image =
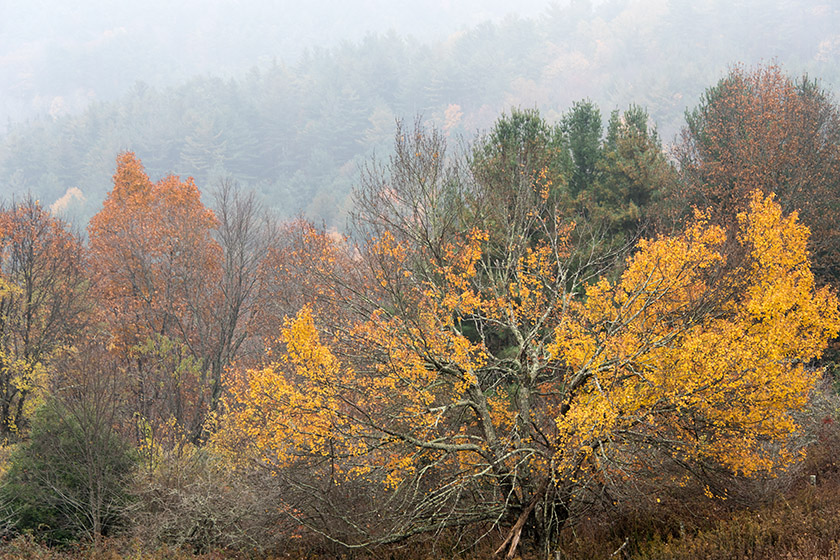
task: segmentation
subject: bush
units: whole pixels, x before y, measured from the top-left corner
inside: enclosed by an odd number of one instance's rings
[[[79,404],[70,408],[53,398],[42,406],[33,416],[30,439],[12,453],[2,492],[3,502],[7,505],[12,528],[18,532],[29,532],[48,543],[55,544],[84,539],[98,540],[100,536],[112,534],[124,524],[124,512],[131,499],[126,489],[135,464],[133,450],[93,408]]]
[[[152,467],[139,473],[135,481],[135,494],[138,500],[134,520],[134,536],[149,547],[162,545],[189,549],[197,553],[219,550],[261,552],[285,548],[296,540],[296,526],[283,514],[282,501],[276,479],[263,471],[239,471],[213,451],[212,447],[198,448],[188,443],[166,451],[159,451]]]

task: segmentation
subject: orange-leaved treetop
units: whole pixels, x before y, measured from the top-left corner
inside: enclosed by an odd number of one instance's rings
[[[199,430],[210,404],[213,381],[210,377],[209,348],[215,338],[215,314],[221,300],[220,281],[222,266],[222,249],[212,236],[219,223],[214,214],[201,203],[199,192],[192,180],[183,181],[171,175],[153,184],[133,153],[124,153],[118,157],[113,189],[105,200],[102,210],[91,219],[88,230],[91,262],[101,307],[112,335],[112,347],[131,371],[133,408],[143,420],[143,426],[160,427],[173,424],[190,434]]]

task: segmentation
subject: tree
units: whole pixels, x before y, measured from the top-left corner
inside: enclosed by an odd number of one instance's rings
[[[420,257],[414,264],[419,267],[426,267],[428,263],[439,263],[443,257],[439,250],[463,227],[465,216],[464,201],[475,198],[463,161],[457,157],[449,157],[445,136],[438,131],[425,129],[418,120],[411,131],[405,129],[404,123],[398,121],[395,136],[395,150],[386,165],[373,160],[363,170],[360,185],[355,193],[355,204],[352,216],[360,237],[377,236],[387,233],[400,242],[405,242],[416,248]]]
[[[259,352],[256,361],[263,364],[274,347],[285,317],[293,315],[305,305],[312,305],[322,309],[321,313],[338,318],[345,316],[352,304],[353,290],[348,293],[340,293],[339,286],[330,279],[342,277],[346,284],[351,284],[354,273],[351,256],[348,252],[344,236],[318,227],[303,219],[297,219],[279,226],[272,245],[260,263],[260,269],[257,274],[260,283],[257,298],[259,304],[254,311],[255,317],[253,329],[254,338],[260,340],[268,352]]]
[[[513,557],[522,533],[547,544],[585,499],[600,496],[613,478],[631,476],[630,459],[639,447],[655,447],[685,466],[705,462],[748,475],[782,465],[792,458],[788,439],[797,427],[792,412],[804,406],[817,376],[804,365],[817,356],[840,326],[836,299],[825,289],[815,289],[807,258],[808,231],[794,215],[784,216],[773,198],[754,193],[747,211],[738,215],[738,234],[730,237],[700,213],[681,234],[642,241],[618,280],[581,285],[569,263],[571,226],[539,206],[530,214],[541,235],[510,243],[503,258],[488,258],[488,233],[477,229],[459,232],[439,248],[440,260],[418,268],[415,260],[427,250],[385,231],[369,240],[357,262],[368,271],[369,285],[360,314],[351,322],[334,322],[308,305],[287,321],[280,338],[284,347],[267,367],[248,371],[232,389],[232,407],[219,440],[289,480],[297,468],[337,491],[318,493],[319,484],[298,482],[289,514],[318,531],[352,545],[400,540],[418,533],[477,523],[506,526],[507,537],[498,549]],[[380,487],[381,509],[340,489],[362,484]],[[510,344],[494,344],[501,332]]]
[[[213,344],[208,345],[209,354],[205,357],[209,362],[211,390],[210,410],[216,410],[223,390],[222,382],[223,372],[235,359],[252,333],[260,308],[268,303],[259,299],[264,270],[263,264],[277,241],[276,228],[252,193],[246,193],[234,182],[226,180],[221,182],[215,194],[216,212],[218,223],[214,236],[222,250],[223,258],[219,287],[221,291],[220,304],[213,314],[216,325],[212,328]]]
[[[597,163],[601,157],[602,122],[599,109],[590,101],[575,102],[570,112],[563,118],[562,127],[569,140],[569,145],[573,163],[572,173],[569,182],[569,189],[571,194],[574,198],[582,191],[590,187],[597,180]]]
[[[568,219],[578,214],[575,197],[569,193],[569,181],[573,173],[573,157],[568,139],[561,127],[549,125],[536,110],[513,110],[510,115],[504,115],[498,119],[490,133],[477,140],[470,165],[474,185],[471,191],[472,196],[466,201],[470,214],[475,216],[470,223],[489,232],[491,244],[499,244],[503,250],[512,240],[522,235],[532,236],[535,232],[527,225],[523,231],[518,228],[529,223],[527,215],[542,204],[539,198],[545,196],[551,203],[544,206],[562,213],[564,218]]]
[[[589,205],[590,219],[601,222],[609,233],[622,238],[619,242],[634,241],[651,220],[650,209],[665,193],[670,191],[676,179],[675,169],[667,159],[663,151],[657,131],[649,125],[649,116],[645,110],[637,106],[632,106],[622,114],[617,111],[612,112],[602,150],[602,157],[596,165],[599,179],[592,190],[592,199]]]
[[[274,227],[253,195],[244,192],[230,180],[221,181],[215,195],[216,213],[204,206],[192,178],[185,181],[169,176],[153,184],[134,153],[120,155],[112,192],[89,226],[91,261],[97,276],[98,296],[112,336],[115,353],[121,357],[133,380],[134,410],[142,420],[136,435],[139,442],[148,437],[142,432],[149,427],[156,437],[187,437],[195,443],[204,437],[204,421],[218,406],[223,390],[223,371],[229,366],[249,339],[257,312],[261,266],[275,240]]]
[[[617,252],[626,251],[638,238],[649,221],[649,207],[672,186],[676,173],[663,152],[656,130],[648,124],[648,112],[634,105],[622,113],[614,111],[610,119],[606,137],[602,140],[600,111],[589,101],[576,103],[557,126],[551,126],[535,111],[514,110],[498,119],[490,133],[478,139],[471,161],[475,199],[469,202],[472,211],[484,217],[477,224],[504,245],[509,237],[531,233],[511,230],[512,226],[524,223],[518,214],[531,212],[536,205],[534,185],[539,184],[551,199],[549,209],[560,214],[567,220],[575,220],[578,226],[573,232],[575,251],[587,255],[585,261],[601,261],[601,266],[613,261]]]
[[[37,397],[43,393],[54,352],[65,345],[72,344],[82,333],[90,315],[91,306],[86,270],[85,252],[78,237],[71,233],[65,223],[53,217],[35,201],[29,199],[0,210],[0,439],[4,444],[16,441],[26,427],[28,416],[37,405]]]
[[[713,87],[708,89],[697,107],[686,114],[686,126],[676,150],[682,182],[672,191],[671,202],[678,210],[693,205],[710,208],[712,221],[721,225],[734,224],[734,216],[747,206],[751,191],[774,192],[786,212],[798,211],[804,224],[812,229],[810,250],[814,269],[820,283],[835,283],[840,276],[840,247],[834,221],[840,203],[838,185],[840,174],[840,113],[828,93],[807,77],[796,81],[785,75],[778,66],[762,66],[752,69],[736,66]]]
[[[219,225],[217,217],[201,203],[199,192],[191,179],[184,181],[171,176],[152,184],[135,154],[125,153],[119,157],[113,188],[99,213],[92,218],[88,227],[92,267],[96,275],[99,300],[113,338],[114,351],[132,368],[134,410],[158,429],[173,422],[193,438],[200,432],[203,421],[219,388],[212,378],[211,356],[218,341],[219,311],[225,296],[221,289],[235,279],[222,280],[223,250],[213,237]],[[225,344],[230,347],[229,332]]]
[[[136,454],[118,429],[124,419],[120,416],[121,380],[118,366],[100,341],[94,340],[79,347],[63,351],[56,361],[60,374],[51,380],[50,394],[33,417],[30,438],[14,450],[9,461],[9,471],[5,474],[2,495],[11,509],[14,528],[19,531],[30,531],[52,544],[82,539],[98,542],[102,536],[112,535],[124,526],[126,509],[130,502],[128,487],[136,462]]]
[[[491,188],[502,190],[515,188],[523,184],[529,186],[538,181],[541,173],[557,179],[571,174],[572,158],[569,143],[561,127],[549,125],[536,110],[526,110],[512,109],[510,115],[504,115],[497,120],[490,133],[478,140],[473,157],[473,170],[479,177],[479,181]],[[563,183],[558,182],[557,187],[561,187]]]

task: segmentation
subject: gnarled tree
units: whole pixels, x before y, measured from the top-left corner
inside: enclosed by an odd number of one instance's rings
[[[618,281],[587,282],[570,240],[574,225],[559,218],[542,174],[530,182],[532,209],[518,215],[520,235],[492,245],[489,232],[463,225],[433,236],[425,217],[444,210],[401,203],[378,215],[373,234],[355,257],[355,278],[367,279],[365,290],[337,275],[330,281],[358,294],[357,306],[337,320],[318,305],[307,305],[286,322],[273,363],[245,373],[233,387],[231,408],[219,441],[270,468],[290,484],[288,515],[337,540],[354,546],[399,540],[415,534],[471,524],[505,527],[507,535],[498,550],[513,556],[523,531],[547,544],[589,493],[598,493],[613,476],[624,476],[628,452],[650,445],[686,464],[704,460],[747,475],[772,467],[788,457],[788,437],[797,428],[790,412],[804,405],[816,376],[804,368],[840,327],[836,299],[826,291],[815,289],[807,258],[807,231],[794,216],[784,216],[774,199],[754,193],[733,237],[699,213],[681,234],[641,242]],[[422,181],[413,192],[438,201],[431,189],[447,189],[451,183]],[[398,180],[382,179],[384,201],[415,195],[392,193]],[[377,500],[362,499],[371,488],[379,488]],[[403,173],[399,159],[387,170]]]

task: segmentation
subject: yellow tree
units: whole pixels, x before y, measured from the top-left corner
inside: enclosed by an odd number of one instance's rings
[[[241,458],[250,458],[269,468],[285,483],[289,514],[336,540],[351,544],[395,541],[417,533],[476,523],[508,529],[501,548],[512,556],[522,535],[547,543],[584,502],[620,473],[631,451],[648,445],[686,464],[709,462],[745,475],[766,469],[788,453],[788,438],[796,426],[788,413],[804,405],[815,377],[804,368],[838,329],[837,303],[828,292],[815,290],[805,247],[807,232],[794,215],[784,217],[775,201],[757,194],[730,236],[700,213],[682,234],[642,242],[614,282],[596,278],[604,255],[572,241],[579,237],[554,193],[558,187],[547,169],[511,183],[504,220],[493,220],[493,232],[484,228],[482,205],[492,198],[483,177],[447,160],[442,137],[419,130],[398,135],[395,155],[383,166],[368,168],[357,196],[357,219],[366,243],[341,255],[342,245],[306,228],[291,269],[318,277],[307,283],[301,310],[287,320],[267,365],[233,376],[229,414],[218,440]],[[773,456],[763,453],[770,443],[778,448]]]
[[[791,413],[805,405],[817,375],[806,368],[840,327],[836,300],[828,291],[815,289],[805,250],[809,231],[770,198],[755,193],[733,240],[700,213],[682,234],[642,242],[616,282],[585,283],[575,274],[581,269],[568,244],[571,228],[540,207],[528,215],[530,235],[511,240],[502,254],[496,243],[488,257],[488,234],[473,228],[443,244],[434,262],[417,267],[418,249],[382,230],[356,260],[370,282],[355,320],[334,321],[317,306],[305,306],[285,324],[272,364],[243,374],[233,386],[231,408],[219,441],[287,477],[302,470],[337,487],[381,490],[377,504],[346,493],[340,504],[333,494],[314,495],[314,485],[298,481],[290,514],[342,542],[356,544],[394,541],[422,532],[475,523],[497,524],[508,529],[499,549],[513,556],[523,532],[547,544],[573,513],[577,503],[626,463],[627,453],[642,446],[656,448],[686,464],[708,461],[746,476],[769,469],[791,457],[790,436],[798,429]],[[537,199],[549,205],[547,191],[536,181]]]

